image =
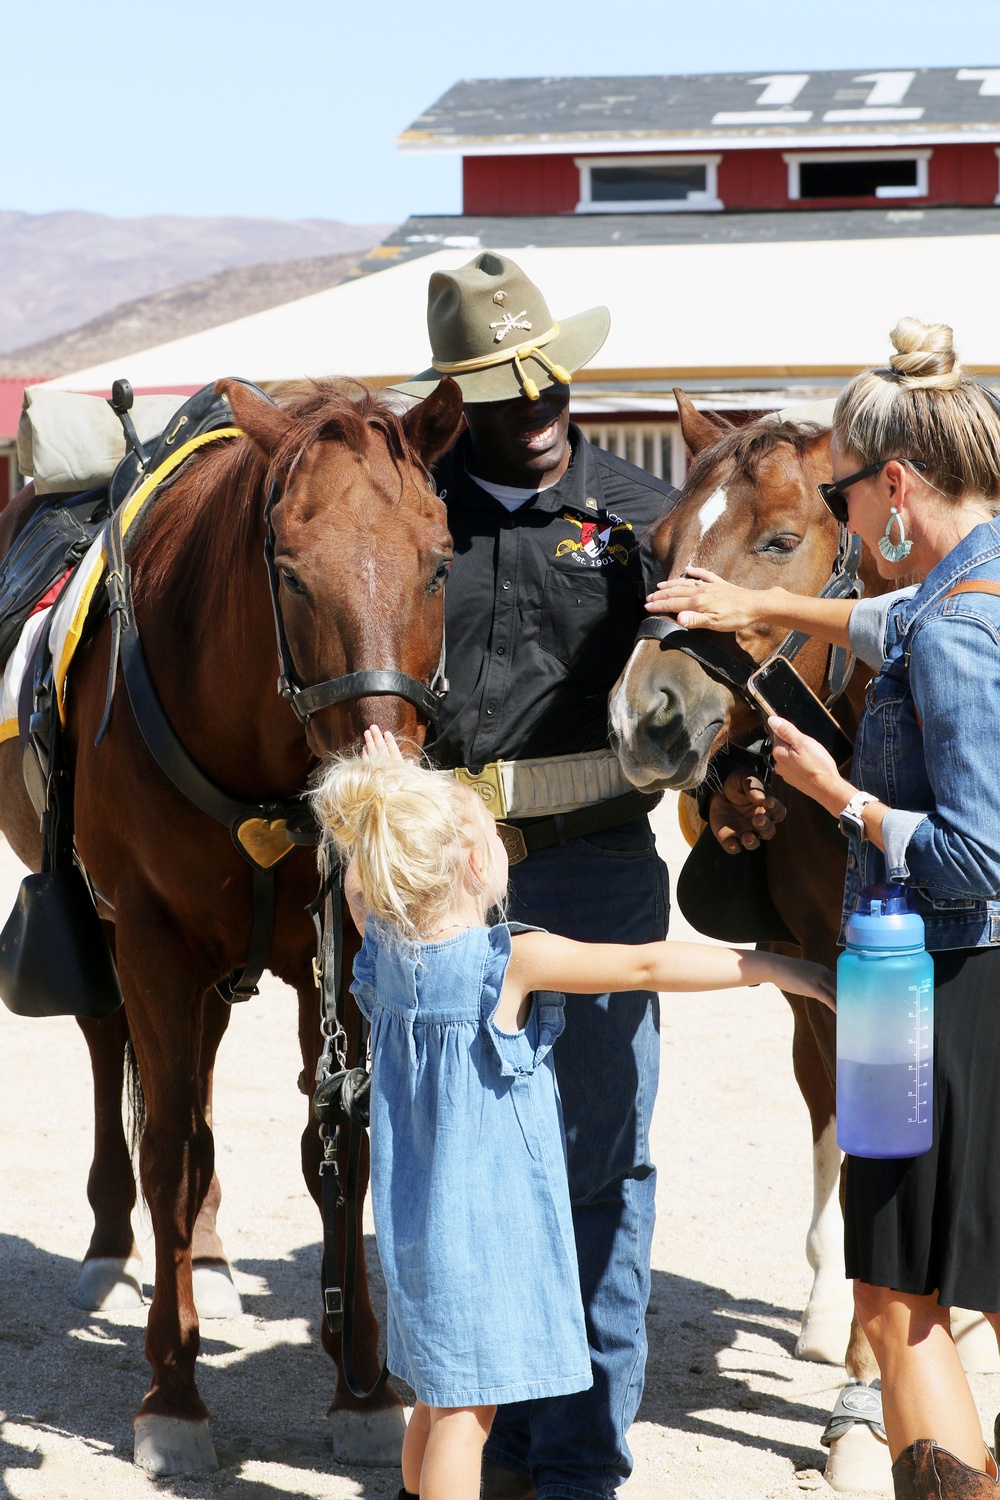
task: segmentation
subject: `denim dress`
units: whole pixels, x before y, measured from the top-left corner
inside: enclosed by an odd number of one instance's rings
[[[536,994],[524,1031],[504,1033],[493,1023],[512,946],[518,926],[475,927],[443,941],[411,942],[369,917],[362,949],[355,960],[352,991],[372,1026],[371,1197],[378,1247],[387,1286],[387,1363],[430,1406],[491,1405],[576,1392],[592,1385],[568,1187],[562,1117],[550,1048],[563,1027],[563,996]]]

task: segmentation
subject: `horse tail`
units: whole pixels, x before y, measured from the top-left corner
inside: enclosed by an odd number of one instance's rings
[[[124,1090],[127,1118],[127,1140],[130,1155],[135,1162],[146,1123],[147,1115],[146,1101],[138,1068],[134,1046],[130,1036],[125,1043],[125,1071]]]

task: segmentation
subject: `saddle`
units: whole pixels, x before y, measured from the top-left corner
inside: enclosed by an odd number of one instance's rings
[[[21,685],[18,724],[25,787],[40,819],[43,844],[43,868],[23,880],[14,910],[0,933],[0,997],[11,1011],[22,1016],[67,1015],[102,1020],[122,1004],[121,991],[88,878],[76,858],[73,837],[72,777],[62,754],[62,735],[49,642],[49,619],[38,640]],[[76,494],[50,494],[22,530],[0,568],[0,672],[6,662],[28,617],[50,592],[66,580],[140,482],[190,439],[232,424],[229,403],[210,386],[196,393],[174,413],[165,430],[143,444],[129,421],[122,419],[131,447],[104,486]],[[96,601],[87,628],[92,631],[107,609],[106,603]]]

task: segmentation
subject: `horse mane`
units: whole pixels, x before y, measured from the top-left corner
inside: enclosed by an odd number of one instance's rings
[[[186,615],[196,608],[203,619],[220,619],[235,591],[243,590],[261,556],[261,523],[264,503],[273,485],[287,485],[306,451],[319,440],[341,442],[354,453],[367,453],[373,432],[380,435],[398,472],[406,465],[427,473],[421,458],[411,446],[399,415],[379,393],[359,384],[347,390],[331,381],[310,381],[308,390],[277,403],[292,421],[269,460],[248,435],[207,444],[162,485],[142,519],[134,537],[133,586],[137,601],[169,596],[177,611]]]
[[[782,444],[790,445],[800,460],[812,441],[826,429],[813,422],[775,421],[765,418],[728,430],[720,429],[720,440],[696,455],[679,496],[679,502],[688,498],[716,468],[725,463],[731,464],[732,477],[741,477],[756,483],[760,464]]]

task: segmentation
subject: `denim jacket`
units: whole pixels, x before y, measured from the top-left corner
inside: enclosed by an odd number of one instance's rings
[[[889,805],[883,824],[884,854],[871,842],[850,842],[843,918],[852,911],[860,888],[888,879],[907,883],[912,905],[924,918],[928,950],[967,948],[1000,944],[1000,596],[971,593],[943,598],[956,583],[971,577],[1000,582],[1000,518],[978,525],[934,567],[920,587],[858,602],[850,620],[851,645],[859,657],[880,670],[870,684],[856,742],[852,782]]]

